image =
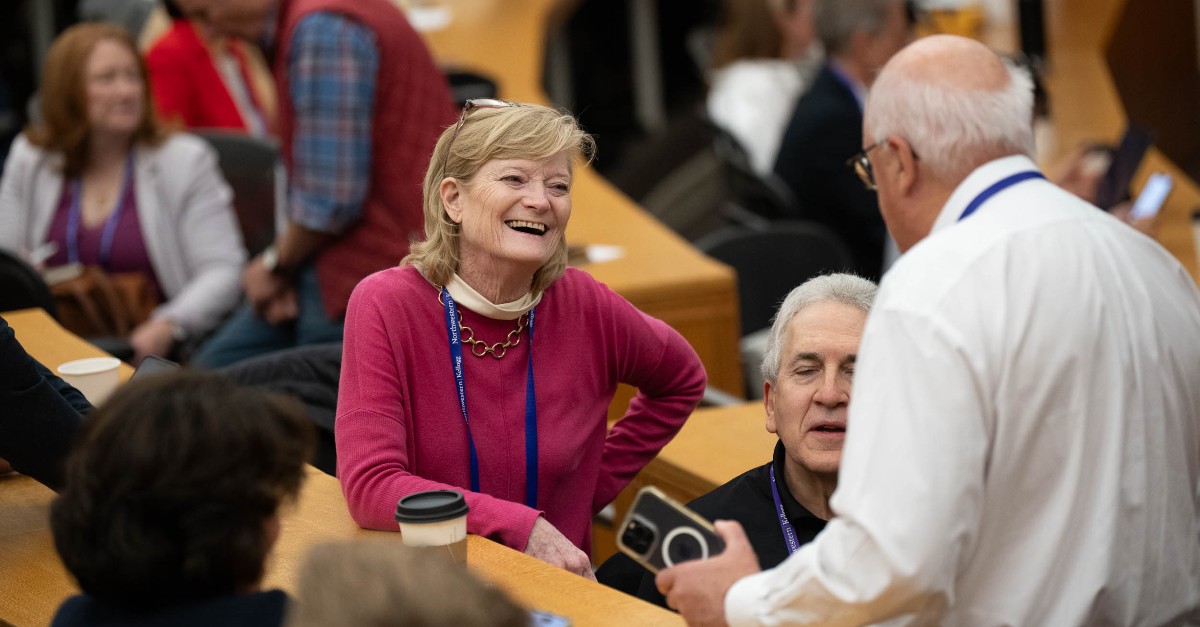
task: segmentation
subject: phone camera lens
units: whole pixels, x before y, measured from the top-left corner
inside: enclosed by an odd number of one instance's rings
[[[651,529],[635,520],[630,522],[626,529],[622,535],[622,542],[632,550],[640,554],[644,554],[648,552],[653,541],[655,532]]]

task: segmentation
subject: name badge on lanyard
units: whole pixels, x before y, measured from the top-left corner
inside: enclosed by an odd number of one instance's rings
[[[477,453],[470,427],[466,399],[462,344],[459,332],[459,315],[456,303],[443,286],[441,293],[448,333],[452,365],[460,407],[466,430],[469,448],[470,488],[473,492],[480,492],[480,476]],[[535,308],[528,311],[528,329],[529,333],[525,419],[526,466],[526,506],[537,509],[538,447],[536,406],[532,359]]]
[[[106,221],[103,229],[98,261],[100,267],[107,267],[110,260],[117,227],[120,221],[125,199],[132,176],[134,160],[132,152],[127,159],[120,192],[117,197],[115,207]],[[81,179],[77,177],[71,182],[72,198],[68,214],[67,237],[67,251],[69,263],[79,263],[78,243],[81,220],[82,185]]]
[[[773,461],[769,471],[772,493],[777,515],[786,544],[789,556],[797,551],[799,547],[798,539],[794,527],[783,508],[782,502],[777,485]]]

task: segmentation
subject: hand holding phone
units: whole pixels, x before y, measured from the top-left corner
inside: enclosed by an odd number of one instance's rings
[[[711,523],[681,504],[668,497],[655,487],[647,486],[639,491],[629,512],[617,531],[617,547],[649,570],[655,573],[683,562],[696,559],[706,559],[722,552],[726,546]]]

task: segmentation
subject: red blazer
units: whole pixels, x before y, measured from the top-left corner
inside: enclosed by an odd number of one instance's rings
[[[208,49],[188,20],[174,20],[170,29],[156,41],[146,53],[146,61],[155,107],[162,120],[179,122],[186,128],[219,128],[249,130],[247,125],[214,64]],[[227,41],[229,52],[237,61],[255,107],[262,112],[262,107],[254,95],[240,41],[231,39]],[[269,130],[270,121],[264,119]]]

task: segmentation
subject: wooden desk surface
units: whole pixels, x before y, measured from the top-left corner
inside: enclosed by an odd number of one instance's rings
[[[778,437],[765,430],[765,414],[762,401],[729,407],[700,409],[693,414],[676,437],[635,478],[614,503],[616,525],[622,521],[629,510],[637,490],[646,485],[656,486],[669,496],[684,503],[707,493],[746,471],[770,461]]]
[[[760,401],[729,407],[698,409],[679,433],[642,472],[643,478],[659,482],[654,485],[680,490],[676,496],[686,502],[710,491],[748,470],[770,461],[778,437],[766,430],[764,404]]]
[[[590,168],[578,170],[572,196],[573,211],[566,236],[572,245],[603,244],[622,246],[625,256],[613,261],[586,265],[584,269],[642,310],[670,324],[692,344],[707,368],[710,384],[739,396],[744,388],[737,344],[739,332],[735,273],[725,265],[708,258],[656,220]],[[450,9],[452,22],[444,29],[422,33],[440,64],[477,72],[495,79],[501,98],[526,102],[549,103],[542,87],[543,60],[548,24],[555,10],[563,6],[561,0],[523,0],[519,4],[506,0],[439,0],[433,4]]]
[[[47,624],[61,601],[78,591],[55,553],[49,527],[48,512],[54,493],[26,477],[14,474],[0,477],[0,583],[0,619],[19,626]],[[637,625],[682,625],[677,615],[579,577],[481,537],[470,536],[468,565],[475,573],[501,587],[522,604],[570,617],[577,626],[622,624]],[[338,480],[310,467],[298,501],[283,508],[281,537],[267,563],[264,586],[295,592],[299,568],[310,547],[321,542],[371,536],[400,538],[398,533],[362,530],[350,518]],[[99,355],[100,350],[61,328],[40,309],[3,313],[27,352],[46,364]],[[124,365],[126,377],[133,371]]]
[[[17,339],[28,352],[49,369],[53,370],[60,364],[75,359],[107,355],[81,338],[67,331],[43,310],[37,308],[6,312],[1,314],[13,329]],[[127,379],[133,374],[133,368],[127,364],[121,363],[120,374],[123,381]]]
[[[78,591],[55,553],[48,523],[48,509],[54,493],[28,478],[13,474],[0,478],[0,582],[0,619],[18,626],[47,624],[62,600]],[[620,624],[635,625],[682,625],[681,619],[675,614],[551,566],[482,537],[469,536],[468,563],[473,572],[505,590],[521,604],[567,616],[579,627]],[[264,586],[295,592],[299,568],[310,547],[322,542],[370,536],[391,537],[400,542],[399,533],[360,530],[349,517],[337,480],[311,467],[298,503],[285,508],[280,539],[268,563]]]

